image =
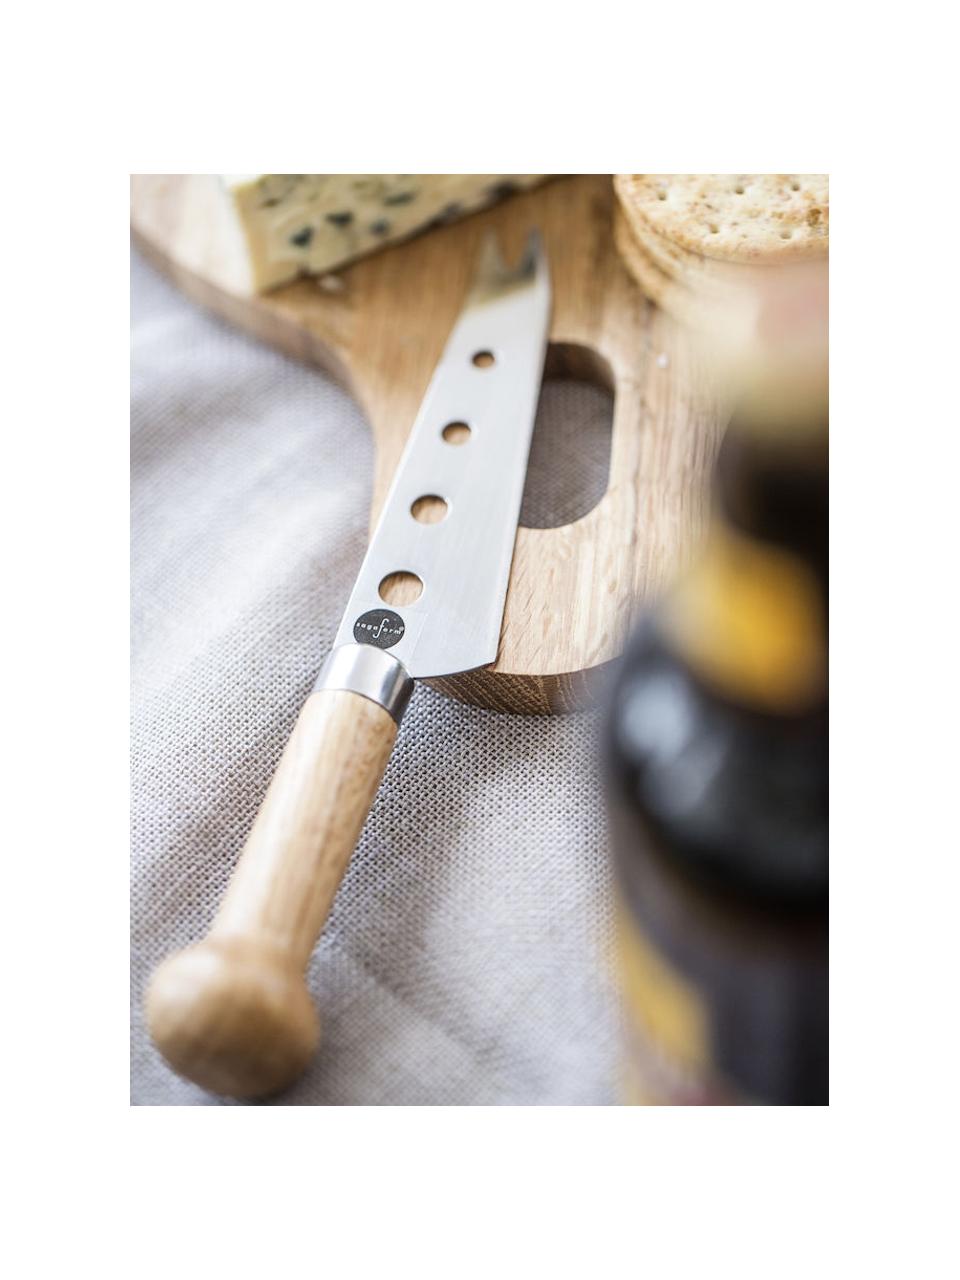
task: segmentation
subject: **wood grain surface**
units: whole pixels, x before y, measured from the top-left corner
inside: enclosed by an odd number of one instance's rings
[[[376,448],[371,524],[375,520],[429,379],[464,297],[481,237],[494,227],[508,256],[518,256],[530,227],[541,228],[549,256],[554,296],[547,375],[582,378],[607,385],[615,394],[608,490],[584,517],[562,528],[519,528],[497,659],[489,668],[434,682],[453,696],[501,711],[563,712],[589,703],[599,673],[618,653],[639,607],[667,581],[695,544],[706,512],[706,482],[720,434],[721,414],[705,372],[679,326],[647,301],[618,258],[611,231],[614,199],[608,175],[563,177],[485,211],[355,263],[337,274],[340,290],[308,278],[255,298],[237,292],[230,267],[237,240],[213,176],[141,175],[132,179],[132,221],[136,242],[190,297],[273,346],[328,370],[355,396],[370,423]]]
[[[153,975],[145,1002],[152,1039],[175,1071],[205,1088],[235,1097],[255,1097],[277,1091],[298,1076],[316,1049],[320,1025],[305,985],[304,971],[369,812],[396,737],[397,725],[388,712],[372,701],[347,691],[323,690],[309,696],[281,758],[207,938],[166,959]]]

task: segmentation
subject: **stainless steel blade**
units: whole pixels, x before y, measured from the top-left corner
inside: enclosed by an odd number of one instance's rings
[[[551,294],[546,257],[538,235],[533,233],[517,266],[505,266],[493,235],[484,243],[471,289],[426,392],[337,634],[335,645],[365,643],[389,650],[413,677],[455,674],[493,663],[496,657],[548,335]],[[379,595],[382,582],[398,571],[417,575],[424,587],[415,603],[393,606]],[[419,498],[438,496],[448,505],[445,516],[439,523],[421,523],[411,511]],[[469,436],[459,427],[443,434],[450,424],[467,424]],[[493,356],[493,362],[474,359],[482,352]]]

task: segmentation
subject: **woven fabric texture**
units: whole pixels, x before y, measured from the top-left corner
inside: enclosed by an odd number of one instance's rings
[[[221,1100],[174,1076],[148,1041],[141,1010],[148,974],[167,953],[199,939],[208,927],[292,725],[328,648],[364,550],[372,468],[371,435],[351,399],[321,374],[265,348],[197,310],[148,267],[134,258],[132,289],[132,1104],[137,1105],[224,1105]],[[556,718],[509,716],[463,706],[421,686],[406,714],[388,771],[306,976],[323,1021],[322,1049],[301,1081],[266,1105],[594,1105],[615,1102],[616,1013],[608,962],[611,898],[595,713]],[[575,509],[584,492],[602,492],[606,465],[603,398],[593,389],[559,383],[545,393],[525,510],[534,524]]]

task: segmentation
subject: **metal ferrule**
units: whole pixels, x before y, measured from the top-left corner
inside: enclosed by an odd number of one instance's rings
[[[399,725],[413,690],[415,682],[400,662],[385,651],[368,644],[346,644],[333,649],[322,666],[314,686],[314,692],[322,690],[340,690],[356,693],[382,706]]]

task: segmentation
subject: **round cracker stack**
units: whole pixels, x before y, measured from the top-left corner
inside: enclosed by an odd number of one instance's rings
[[[750,326],[755,316],[757,275],[772,266],[825,258],[828,252],[829,197],[827,175],[617,175],[614,181],[619,203],[614,227],[617,246],[630,271],[653,302],[696,328],[715,329],[719,326]]]

